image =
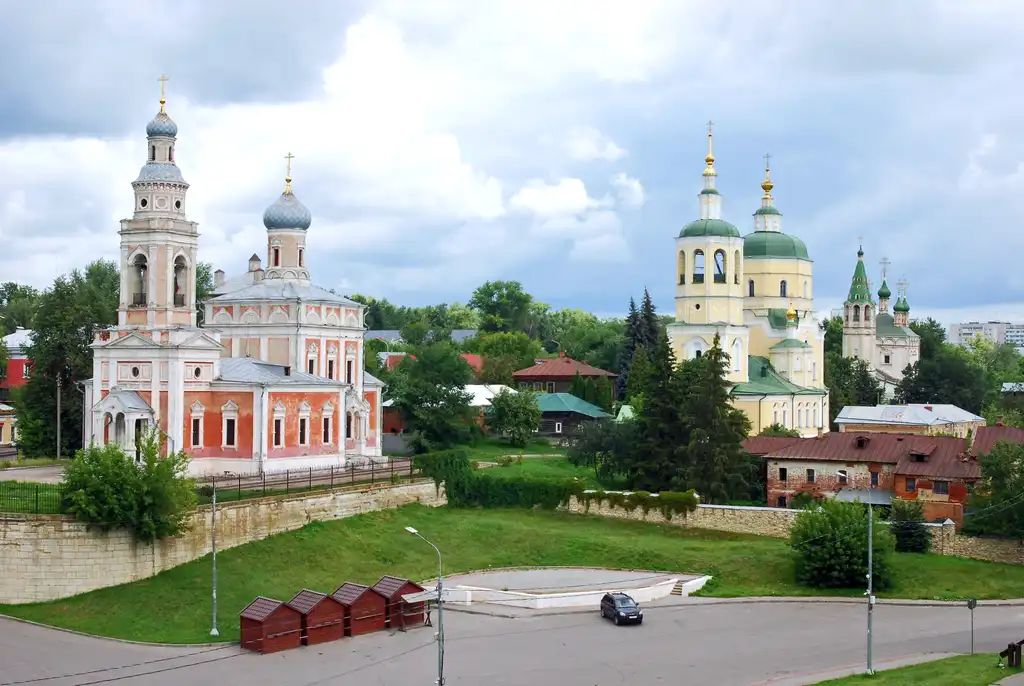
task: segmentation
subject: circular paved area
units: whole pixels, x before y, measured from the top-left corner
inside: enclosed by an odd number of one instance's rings
[[[454,586],[467,586],[538,594],[635,589],[652,586],[674,579],[686,581],[697,577],[690,575],[645,571],[627,571],[580,568],[538,568],[517,570],[509,569],[477,572],[446,577],[444,584],[450,588]]]

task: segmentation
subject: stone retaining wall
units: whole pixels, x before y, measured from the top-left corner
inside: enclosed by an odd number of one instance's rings
[[[761,507],[700,505],[688,517],[674,516],[668,523],[660,511],[652,510],[645,514],[642,509],[629,510],[619,507],[613,507],[606,501],[599,503],[591,501],[589,508],[574,497],[570,500],[568,511],[576,513],[587,513],[600,516],[658,523],[667,523],[681,527],[707,529],[783,538],[789,537],[789,530],[799,511],[788,509]],[[933,538],[932,552],[941,555],[964,557],[986,561],[1016,564],[1024,564],[1024,545],[1017,541],[969,536],[958,534],[955,525],[950,519],[943,524],[925,524]]]
[[[126,531],[98,532],[66,516],[0,515],[0,603],[23,603],[58,599],[97,589],[147,578],[210,553],[212,512],[209,506],[197,508],[184,535],[150,544],[139,543]],[[277,497],[218,505],[216,530],[218,551],[265,538],[273,534],[297,529],[313,521],[331,520],[417,502],[430,506],[444,505],[446,501],[443,491],[439,494],[432,481],[388,487]]]

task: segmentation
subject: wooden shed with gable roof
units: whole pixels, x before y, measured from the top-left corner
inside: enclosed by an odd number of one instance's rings
[[[281,601],[260,596],[240,612],[240,621],[241,647],[265,654],[295,648],[301,646],[302,616],[300,611]]]
[[[344,635],[353,636],[383,630],[386,626],[387,599],[380,593],[371,587],[350,582],[346,582],[335,591],[331,597],[344,608]]]
[[[426,589],[409,580],[391,576],[383,576],[373,588],[387,599],[387,626],[392,629],[402,629],[423,625],[425,620],[425,606],[424,602],[408,603],[401,597],[404,595],[422,592]]]
[[[302,614],[301,628],[302,644],[307,645],[314,645],[339,639],[344,637],[345,606],[326,594],[304,588],[292,598],[288,605]]]

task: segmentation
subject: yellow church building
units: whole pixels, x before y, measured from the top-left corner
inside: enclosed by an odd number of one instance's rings
[[[810,437],[829,430],[829,396],[824,384],[824,333],[813,311],[813,263],[802,240],[782,232],[782,214],[774,205],[767,155],[761,207],[754,212],[754,231],[743,237],[737,227],[722,218],[722,197],[717,187],[712,131],[709,124],[707,161],[699,196],[700,218],[684,226],[676,241],[676,273],[675,322],[668,327],[668,336],[676,358],[682,360],[702,356],[718,333],[722,349],[729,355],[733,403],[749,417],[753,435],[775,423]]]

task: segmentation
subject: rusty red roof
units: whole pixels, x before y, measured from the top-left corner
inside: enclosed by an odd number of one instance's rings
[[[796,437],[764,436],[752,436],[744,440],[742,444],[743,449],[750,454],[756,456],[762,456],[780,450],[785,447],[803,439]]]
[[[390,576],[384,576],[374,585],[373,589],[389,599],[393,599],[395,595],[399,593],[408,583],[423,591],[422,587],[407,579]]]
[[[556,379],[569,380],[578,373],[583,377],[617,377],[614,373],[603,370],[583,362],[565,356],[563,352],[558,358],[539,360],[533,366],[513,372],[512,376],[517,379]]]
[[[350,582],[346,582],[337,589],[331,597],[335,600],[343,605],[350,606],[362,596],[365,592],[374,590],[367,586]]]
[[[997,424],[998,425],[980,427],[977,431],[972,448],[972,452],[976,455],[985,455],[991,452],[996,443],[1000,441],[1007,441],[1020,444],[1024,443],[1024,429]]]
[[[282,601],[259,596],[244,609],[240,612],[240,617],[260,622],[264,621],[275,612],[282,607],[288,606]]]
[[[286,605],[304,614],[308,614],[313,609],[322,601],[328,597],[326,594],[307,589],[303,589],[292,598]]]

